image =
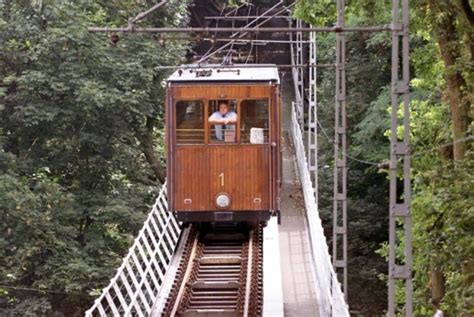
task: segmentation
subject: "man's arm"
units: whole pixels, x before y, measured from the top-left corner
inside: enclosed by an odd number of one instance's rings
[[[211,124],[226,124],[224,118],[219,118],[213,114],[208,118],[208,122]]]
[[[236,113],[235,112],[228,116],[230,117],[226,118],[225,117],[226,121],[225,124],[236,124],[237,122],[237,118],[238,118]]]

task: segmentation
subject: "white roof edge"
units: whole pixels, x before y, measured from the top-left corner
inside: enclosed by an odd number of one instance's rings
[[[228,65],[210,64],[204,65],[191,64],[178,66],[176,71],[166,80],[169,82],[205,82],[224,81],[229,82],[233,81],[244,82],[264,82],[269,81],[279,83],[278,67],[274,64],[238,64]]]

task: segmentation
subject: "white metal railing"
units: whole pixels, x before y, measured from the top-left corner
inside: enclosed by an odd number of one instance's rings
[[[296,111],[293,106],[292,113],[292,131],[295,150],[297,158],[299,175],[303,190],[306,211],[308,220],[312,252],[312,257],[314,262],[315,288],[320,312],[320,316],[334,316],[338,317],[349,316],[348,307],[345,302],[340,283],[339,283],[331,262],[326,239],[317,207],[313,187],[311,181],[303,143],[303,139],[300,126],[297,119]]]
[[[100,297],[96,299],[93,306],[85,312],[85,316],[140,316],[149,315],[151,311],[175,250],[181,231],[180,227],[173,214],[167,211],[166,182],[162,187],[154,205],[126,257],[107,287],[103,289]]]

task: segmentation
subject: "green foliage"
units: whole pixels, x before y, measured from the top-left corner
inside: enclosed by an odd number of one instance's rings
[[[106,285],[144,220],[158,186],[157,177],[143,154],[149,135],[156,148],[157,160],[163,162],[162,125],[164,94],[163,81],[168,74],[157,66],[181,63],[185,48],[183,44],[162,41],[150,35],[121,35],[115,46],[109,39],[109,34],[89,34],[86,26],[99,25],[126,25],[128,18],[152,6],[154,1],[133,2],[129,1],[100,2],[82,1],[40,1],[34,2],[10,0],[0,3],[0,47],[0,128],[0,229],[3,234],[0,238],[0,284],[46,291],[29,294],[18,290],[0,295],[8,301],[0,308],[18,315],[62,313],[69,315],[77,313],[91,302],[88,292]],[[171,1],[167,6],[141,23],[153,26],[176,26],[186,22],[185,3]],[[37,307],[43,307],[49,312],[39,312]]]
[[[453,124],[447,99],[449,95],[446,79],[448,75],[459,73],[466,83],[460,88],[466,98],[472,98],[472,46],[473,32],[466,15],[461,9],[462,1],[440,1],[410,0],[411,15],[410,28],[411,70],[411,147],[414,154],[412,167],[413,191],[414,276],[415,292],[414,307],[417,316],[433,316],[430,271],[433,267],[443,272],[446,292],[439,308],[453,317],[473,313],[473,238],[473,185],[472,175],[473,154],[468,152],[464,161],[452,163],[453,145],[444,146],[452,142]],[[347,34],[347,86],[348,152],[353,157],[373,162],[388,160],[390,113],[390,63],[391,33],[369,34]],[[366,284],[373,273],[383,277],[382,281],[386,281],[386,265],[372,255],[382,245],[377,252],[384,257],[388,254],[387,241],[388,184],[385,174],[376,172],[374,168],[349,159],[348,201],[349,227],[349,270],[358,273],[349,275],[349,291],[350,307],[359,310],[359,304],[367,300],[363,295],[364,289],[360,285]],[[346,25],[355,26],[387,24],[391,22],[391,1],[349,1],[345,11]],[[336,20],[335,1],[302,0],[297,2],[296,16],[316,26],[333,26]],[[319,117],[328,135],[332,137],[334,76],[331,71],[318,71],[318,89]],[[332,205],[331,168],[320,171],[321,209],[329,230]],[[332,63],[334,56],[334,35],[318,34],[318,63]],[[457,58],[452,66],[446,68],[439,46],[438,38],[447,34],[448,48]],[[319,141],[320,165],[332,166],[332,144],[323,139]],[[440,22],[449,13],[456,17],[453,35],[448,29],[440,27]],[[401,309],[404,299],[403,288],[400,284],[396,294]],[[398,231],[400,244],[396,252],[403,259],[403,235]],[[370,296],[374,296],[377,284],[372,280]],[[380,294],[385,294],[386,290],[381,289]]]
[[[413,204],[414,226],[415,235],[414,246],[416,251],[415,265],[417,292],[421,301],[428,305],[429,301],[429,281],[426,273],[433,267],[444,272],[446,293],[441,305],[442,310],[454,315],[472,314],[474,295],[472,284],[472,275],[469,271],[474,251],[474,242],[471,235],[474,230],[474,199],[472,193],[474,189],[474,178],[471,172],[474,165],[472,154],[462,164],[455,166],[449,166],[448,163],[420,168],[416,180],[416,194]]]
[[[310,23],[315,26],[327,26],[332,24],[336,19],[336,9],[333,1],[329,0],[301,0],[297,2],[296,7],[294,11],[294,16],[305,21],[305,22]]]

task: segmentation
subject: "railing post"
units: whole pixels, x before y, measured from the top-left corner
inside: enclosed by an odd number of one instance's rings
[[[410,167],[411,163],[409,135],[409,107],[410,103],[409,88],[410,75],[409,70],[409,40],[408,36],[409,18],[409,0],[392,0],[392,66],[391,99],[391,133],[390,156],[390,182],[389,237],[389,270],[388,316],[396,316],[396,280],[405,280],[405,306],[404,310],[405,316],[413,316],[412,300],[413,295],[412,274],[412,236],[411,201]],[[397,237],[397,223],[403,223],[404,253],[404,259],[397,259],[396,255]],[[399,103],[403,103],[403,136],[399,139],[398,134],[399,118]],[[400,175],[402,175],[403,186],[398,186],[397,182]]]

